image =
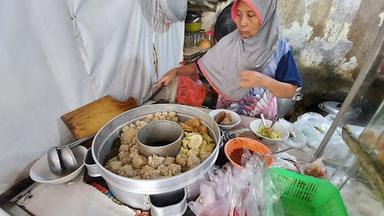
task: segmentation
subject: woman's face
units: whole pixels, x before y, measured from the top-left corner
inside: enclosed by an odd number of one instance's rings
[[[254,36],[257,32],[259,28],[260,24],[255,12],[245,3],[243,1],[239,1],[237,5],[237,7],[235,23],[240,34],[242,38],[246,39],[247,38]]]

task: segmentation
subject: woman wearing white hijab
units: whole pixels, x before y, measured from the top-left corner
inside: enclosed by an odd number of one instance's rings
[[[277,114],[277,104],[276,97],[287,98],[292,98],[301,86],[301,81],[299,73],[290,50],[285,40],[279,36],[276,13],[276,0],[237,0],[233,3],[231,14],[238,29],[224,37],[213,47],[195,64],[190,64],[175,68],[166,73],[159,81],[159,85],[167,85],[178,75],[193,75],[200,71],[219,94],[217,108],[223,108],[232,110],[240,114],[251,116],[258,116],[262,113],[271,119]]]

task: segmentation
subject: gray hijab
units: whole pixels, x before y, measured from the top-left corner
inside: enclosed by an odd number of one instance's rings
[[[246,39],[242,39],[237,29],[224,37],[201,58],[198,62],[199,67],[207,79],[219,94],[228,99],[236,100],[242,98],[250,89],[240,88],[239,83],[239,72],[243,70],[250,70],[263,72],[265,68],[274,54],[279,37],[277,22],[276,11],[277,0],[241,0],[250,6],[255,12],[261,22],[258,32],[250,38]],[[232,7],[232,20],[236,15],[236,11],[239,0],[236,0]]]

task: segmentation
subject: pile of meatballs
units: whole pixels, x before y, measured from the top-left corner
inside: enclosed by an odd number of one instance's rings
[[[175,112],[172,111],[168,112],[158,112],[146,115],[143,118],[123,127],[120,139],[119,153],[114,157],[107,161],[105,167],[109,170],[119,175],[131,178],[140,179],[156,179],[174,176],[194,168],[207,158],[213,151],[215,147],[214,140],[208,135],[208,129],[199,119],[191,118],[184,122],[180,122]],[[140,154],[136,139],[136,136],[139,130],[147,124],[157,120],[168,120],[176,122],[180,124],[184,131],[184,136],[180,150],[176,157],[166,157],[155,155],[153,155],[146,157]]]

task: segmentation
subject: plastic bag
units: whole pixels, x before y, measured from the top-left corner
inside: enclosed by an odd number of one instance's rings
[[[194,80],[191,78],[187,76],[180,76],[178,79],[176,90],[175,101],[176,103],[181,104],[193,106],[201,106],[206,96],[207,91],[207,87],[203,84],[198,79]]]
[[[309,154],[313,154],[320,144],[331,125],[333,120],[332,115],[328,115],[324,117],[318,113],[310,112],[302,115],[298,117],[298,120],[294,123],[290,129],[290,133],[294,135],[289,139],[285,143],[293,147],[300,148]],[[323,160],[332,160],[334,161],[341,160],[348,154],[348,150],[346,145],[344,144],[344,140],[342,139],[341,128],[336,128],[336,130],[331,137],[327,146],[324,152]]]
[[[195,201],[191,201],[188,205],[195,215],[200,216],[224,216],[228,215],[229,208],[229,204],[225,196],[227,193],[227,188],[226,184],[228,183],[227,178],[223,170],[215,167],[208,172],[208,179],[205,179],[200,182],[200,194],[199,198]]]
[[[289,154],[285,152],[279,154],[274,157],[273,163],[271,166],[275,167],[279,167],[284,169],[300,173],[301,171],[298,164],[297,165],[297,160],[294,156]]]
[[[227,164],[221,169],[216,167],[207,173],[207,178],[201,181],[200,196],[196,201],[193,201],[188,204],[192,211],[198,216],[252,216],[270,216],[285,215],[280,200],[281,193],[274,186],[269,176],[265,170],[262,160],[257,154],[251,155],[248,150],[243,153],[242,161],[245,162],[245,168],[239,169]]]
[[[317,113],[310,112],[302,115],[298,117],[298,119],[291,128],[295,131],[290,131],[293,136],[292,142],[288,142],[289,146],[298,147],[302,148],[306,152],[312,154],[315,149],[317,149],[320,143],[331,124],[332,120]],[[308,145],[303,145],[303,143],[306,144]]]
[[[240,216],[247,216],[251,215],[260,216],[273,216],[284,215],[284,210],[280,201],[280,197],[282,192],[277,189],[273,183],[268,173],[264,168],[263,160],[256,155],[252,155],[245,165],[245,170],[242,174],[243,178],[247,176],[249,186],[247,194],[240,205],[236,207]],[[250,153],[245,152],[245,156]]]
[[[283,144],[287,145],[290,147],[296,148],[299,149],[303,147],[306,143],[306,141],[305,137],[300,131],[295,128],[294,124],[282,118],[278,120],[279,124],[288,129],[290,135],[289,135],[288,139],[284,140]]]

